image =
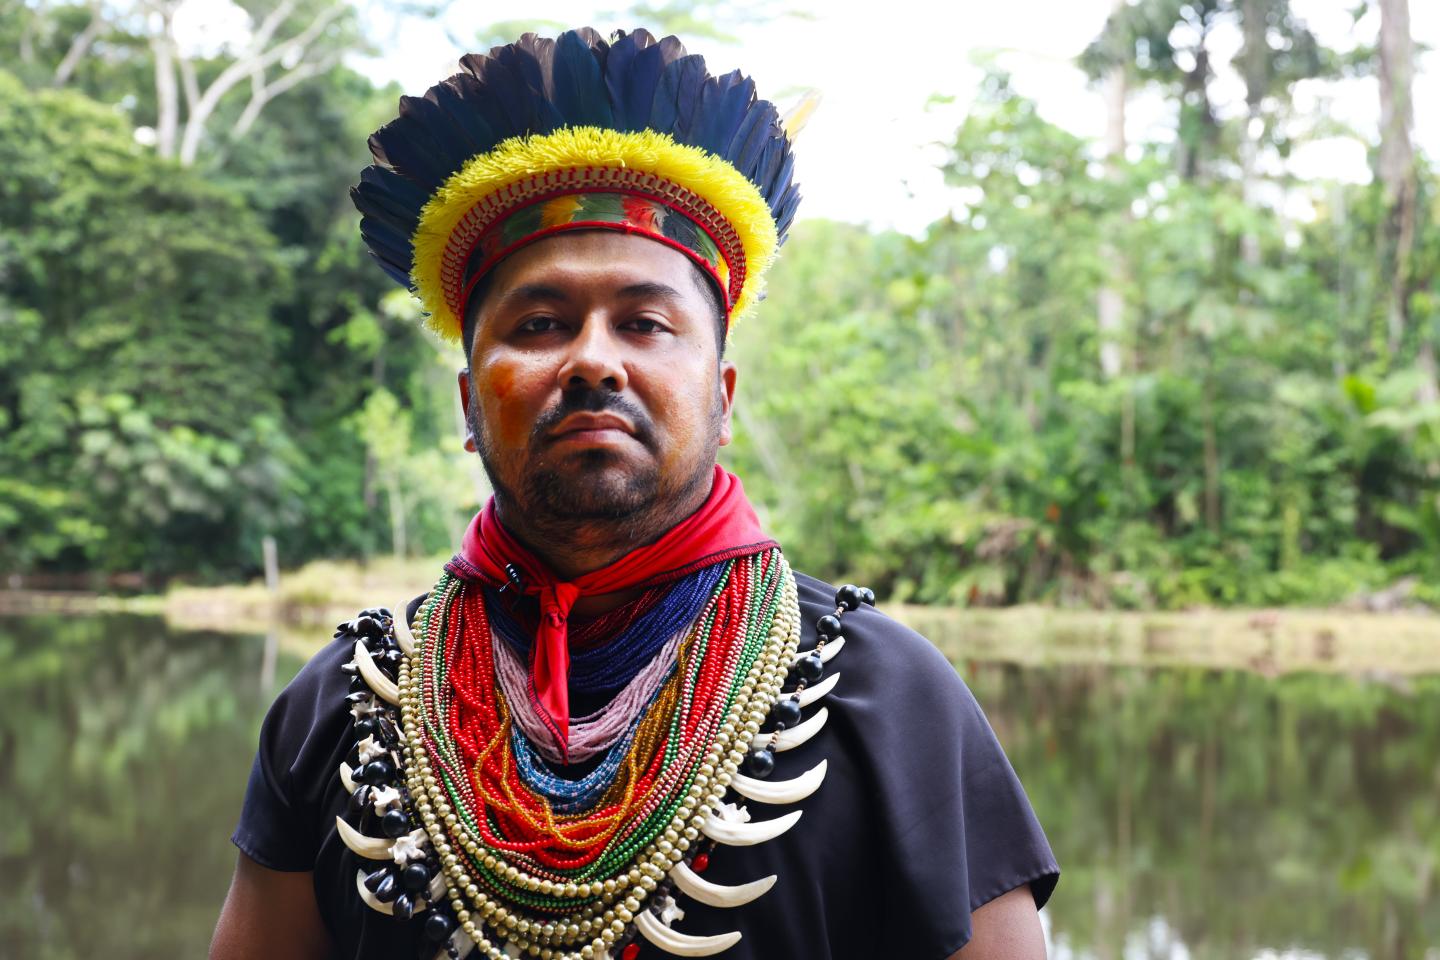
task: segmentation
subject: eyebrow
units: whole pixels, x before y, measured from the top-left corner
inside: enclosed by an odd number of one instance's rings
[[[663,283],[651,281],[644,281],[627,285],[618,291],[619,295],[632,298],[648,298],[678,301],[683,299],[682,295],[675,288]]]
[[[551,285],[540,283],[526,283],[508,290],[500,297],[499,301],[502,305],[514,302],[568,302],[570,298],[563,289]]]
[[[563,288],[542,282],[522,284],[506,291],[498,300],[498,305],[508,306],[535,303],[568,303],[573,299]],[[676,303],[683,302],[684,296],[671,285],[655,281],[639,281],[620,288],[616,295],[629,299],[656,299]]]

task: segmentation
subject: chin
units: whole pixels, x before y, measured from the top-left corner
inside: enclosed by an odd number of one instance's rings
[[[639,469],[636,465],[623,462],[608,451],[591,450],[566,458],[566,463],[535,471],[523,485],[528,509],[545,513],[558,520],[617,520],[632,516],[653,504],[659,492],[659,474],[653,469]]]

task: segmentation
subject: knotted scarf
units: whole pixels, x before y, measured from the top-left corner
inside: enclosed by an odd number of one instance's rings
[[[539,703],[562,745],[569,742],[569,663],[568,618],[578,598],[651,587],[683,577],[706,566],[768,550],[778,545],[762,533],[756,514],[746,498],[740,480],[716,464],[710,494],[700,508],[653,543],[638,548],[602,568],[567,581],[559,580],[546,564],[516,540],[498,521],[493,497],[475,517],[464,534],[460,551],[446,566],[456,576],[537,596],[541,610],[529,673]]]

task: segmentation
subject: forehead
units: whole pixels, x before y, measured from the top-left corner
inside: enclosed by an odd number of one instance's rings
[[[664,283],[684,295],[699,300],[699,293],[690,277],[695,268],[685,254],[651,238],[609,230],[569,230],[532,242],[508,257],[495,268],[489,285],[492,299],[502,297],[507,290],[536,282],[569,287],[595,296],[644,282]]]

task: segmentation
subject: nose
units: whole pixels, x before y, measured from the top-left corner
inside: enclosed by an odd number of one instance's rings
[[[587,317],[574,338],[569,343],[566,355],[557,373],[559,387],[564,390],[586,387],[620,392],[625,389],[628,379],[622,350],[623,346],[603,319]]]

